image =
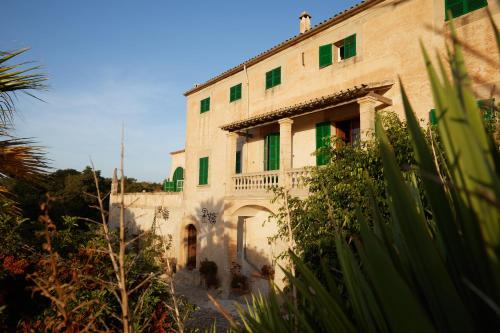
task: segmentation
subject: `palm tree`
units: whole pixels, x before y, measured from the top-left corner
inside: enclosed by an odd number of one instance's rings
[[[33,181],[37,179],[47,171],[47,163],[42,148],[35,145],[32,140],[25,138],[16,138],[9,134],[13,127],[13,116],[16,111],[15,103],[16,93],[21,92],[36,98],[32,93],[32,91],[45,89],[46,75],[38,72],[40,66],[26,66],[28,62],[23,62],[15,64],[7,64],[8,61],[15,57],[20,55],[29,49],[24,48],[13,52],[6,52],[0,51],[0,182],[4,183],[6,179],[16,179]],[[12,203],[12,199],[5,185],[0,185],[0,201],[3,203],[7,202]]]

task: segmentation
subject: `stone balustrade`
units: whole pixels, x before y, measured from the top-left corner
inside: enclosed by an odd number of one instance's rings
[[[277,170],[275,171],[268,171],[252,173],[239,174],[232,177],[233,183],[232,189],[234,192],[253,191],[265,191],[269,189],[274,186],[278,186],[279,177],[279,171]]]
[[[304,188],[305,179],[310,176],[310,170],[306,168],[301,168],[299,169],[293,169],[286,172],[288,179],[289,177],[289,182],[291,189],[300,189]]]
[[[232,193],[241,193],[254,191],[255,192],[264,192],[275,186],[282,186],[280,179],[280,173],[279,169],[274,171],[268,171],[249,173],[240,174],[232,176]],[[291,189],[300,189],[304,187],[304,179],[308,177],[310,173],[309,169],[302,168],[300,169],[291,169],[284,174],[289,178],[289,182]]]

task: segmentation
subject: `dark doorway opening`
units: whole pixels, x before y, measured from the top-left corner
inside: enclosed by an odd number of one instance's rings
[[[196,260],[197,238],[197,232],[195,226],[191,224],[187,226],[187,260],[186,267],[191,270],[195,268],[196,268]]]
[[[353,119],[341,121],[335,123],[336,131],[336,136],[342,139],[345,143],[356,144],[359,142],[360,136],[360,121],[358,117],[357,119]]]

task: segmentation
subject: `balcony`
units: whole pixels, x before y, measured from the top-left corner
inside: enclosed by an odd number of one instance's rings
[[[281,186],[285,186],[285,181],[289,189],[299,191],[306,191],[304,180],[306,178],[310,175],[310,169],[303,168],[299,169],[293,169],[285,172],[285,179],[282,179],[280,170],[249,173],[235,175],[232,177],[231,188],[231,192],[236,195],[253,193],[258,194],[263,194],[270,191],[274,187]]]

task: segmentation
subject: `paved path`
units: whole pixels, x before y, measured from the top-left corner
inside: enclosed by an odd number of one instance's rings
[[[245,308],[245,301],[243,297],[232,297],[226,298],[222,297],[221,293],[216,290],[212,290],[208,291],[204,288],[200,286],[193,286],[192,281],[190,281],[190,277],[182,273],[178,274],[174,277],[174,281],[177,295],[181,295],[187,298],[189,302],[197,306],[197,310],[192,314],[185,324],[188,330],[194,330],[198,329],[198,332],[203,332],[211,328],[215,319],[217,330],[217,332],[226,332],[230,326],[228,322],[220,312],[216,308],[214,304],[208,299],[207,292],[208,292],[230,313],[234,319],[238,319],[238,314],[236,304],[239,304]]]

